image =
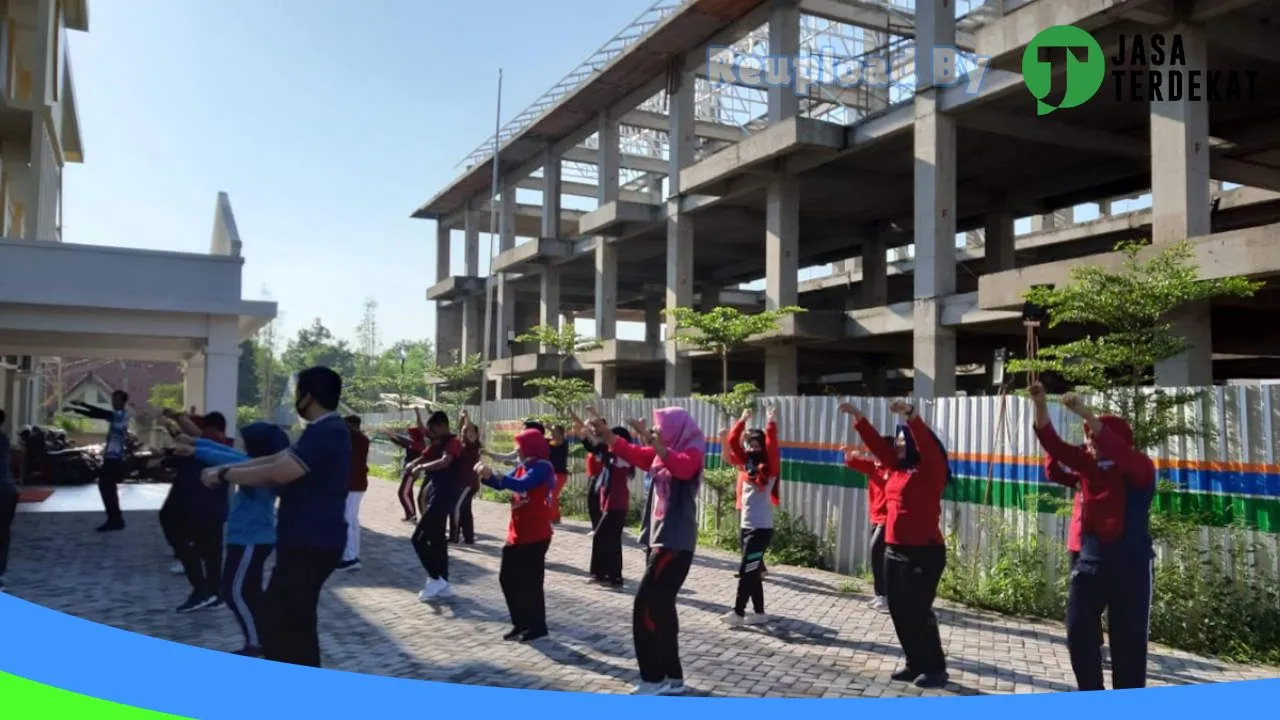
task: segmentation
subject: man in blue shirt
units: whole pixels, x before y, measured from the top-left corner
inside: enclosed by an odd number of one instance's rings
[[[0,429],[0,590],[4,590],[4,579],[10,546],[10,533],[18,502],[18,492],[15,481],[10,472],[10,438]],[[0,408],[0,428],[5,424],[6,413]]]
[[[262,627],[263,656],[269,660],[320,668],[317,609],[321,588],[339,564],[348,538],[345,514],[351,458],[351,434],[344,420],[337,413],[342,387],[341,376],[327,367],[312,367],[297,374],[295,410],[309,424],[290,449],[242,463],[206,469],[202,478],[211,489],[229,483],[245,487],[276,487],[279,497],[276,562],[264,599]]]
[[[108,423],[98,484],[107,519],[105,524],[97,528],[97,532],[105,532],[123,530],[125,525],[119,502],[118,485],[124,479],[126,443],[130,418],[126,409],[130,397],[123,390],[114,390],[111,395],[111,410],[78,401],[72,403],[68,410],[92,419],[102,420]]]

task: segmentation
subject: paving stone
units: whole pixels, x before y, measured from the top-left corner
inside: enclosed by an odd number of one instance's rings
[[[527,646],[501,641],[510,624],[497,579],[499,554],[509,514],[506,505],[476,502],[477,545],[451,548],[450,573],[459,597],[438,605],[420,605],[416,596],[425,578],[408,540],[413,527],[402,523],[393,484],[375,482],[361,505],[363,570],[335,575],[326,586],[320,605],[321,643],[327,667],[355,672],[457,683],[586,692],[625,693],[637,679],[631,636],[632,594],[643,567],[643,554],[631,539],[625,545],[625,592],[600,589],[585,583],[590,544],[585,523],[567,522],[558,529],[549,554],[546,590],[551,637]],[[766,583],[767,608],[777,621],[761,628],[726,629],[718,619],[734,598],[737,559],[728,553],[701,550],[680,597],[681,654],[692,695],[758,697],[891,697],[1063,691],[1075,688],[1061,623],[1011,618],[940,602],[939,611],[953,682],[947,689],[926,691],[888,679],[901,660],[890,620],[868,608],[866,591],[840,592],[848,578],[815,570],[771,566]],[[130,513],[128,529],[122,533],[94,534],[98,516],[79,513],[21,513],[16,520],[7,589],[13,595],[81,618],[156,637],[224,652],[239,649],[240,636],[228,609],[178,616],[174,611],[189,591],[183,578],[167,573],[171,558],[153,513]],[[1239,666],[1153,645],[1150,660],[1151,685],[1180,684],[1280,677],[1280,668]]]

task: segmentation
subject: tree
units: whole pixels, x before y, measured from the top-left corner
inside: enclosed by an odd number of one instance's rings
[[[729,420],[735,418],[754,403],[759,391],[752,383],[743,383],[730,387],[728,358],[731,353],[743,347],[753,338],[775,331],[783,318],[806,311],[802,307],[792,306],[750,314],[743,313],[735,308],[721,306],[702,313],[686,306],[667,311],[675,326],[672,335],[678,343],[715,354],[720,360],[722,373],[721,394],[709,396],[700,396],[719,408]]]
[[[1169,317],[1180,308],[1221,297],[1249,297],[1262,285],[1241,277],[1201,280],[1191,244],[1185,241],[1159,248],[1149,247],[1140,242],[1121,243],[1116,249],[1126,257],[1119,271],[1091,265],[1073,267],[1068,284],[1057,289],[1035,288],[1026,294],[1027,301],[1048,310],[1050,328],[1072,324],[1085,328],[1085,337],[1040,349],[1036,358],[1011,360],[1008,365],[1010,372],[1054,372],[1070,383],[1098,395],[1101,410],[1123,417],[1131,424],[1138,448],[1158,447],[1173,439],[1207,437],[1211,429],[1183,419],[1182,407],[1202,400],[1204,390],[1151,388],[1155,365],[1189,350],[1189,342],[1177,333]]]
[[[147,401],[150,406],[159,409],[169,409],[177,411],[184,411],[184,389],[182,384],[175,383],[173,384],[159,384],[152,386]]]
[[[263,418],[272,418],[287,382],[288,372],[282,372],[277,354],[279,350],[281,317],[278,315],[258,332],[254,340],[255,350],[255,359],[254,366],[258,391],[258,407]],[[264,297],[270,298],[269,288],[264,287],[262,293]]]
[[[429,372],[439,378],[441,387],[438,396],[439,402],[451,416],[456,417],[458,411],[472,399],[479,390],[479,384],[482,380],[487,364],[480,353],[472,356],[463,358],[451,365],[436,367]]]
[[[251,338],[241,343],[239,347],[240,351],[238,366],[237,406],[253,406],[259,405],[260,395],[257,368],[258,354],[255,340]]]
[[[432,365],[433,346],[430,341],[415,341],[403,340],[397,342],[381,353],[378,359],[374,374],[376,384],[375,398],[384,392],[391,392],[401,399],[400,404],[403,408],[403,398],[411,396],[425,396],[427,392],[426,376]]]
[[[349,378],[354,375],[356,360],[355,353],[351,350],[346,341],[336,339],[320,318],[316,318],[310,326],[299,329],[296,337],[288,343],[281,357],[284,368],[291,375],[309,367],[318,366],[328,367],[344,377]]]
[[[598,340],[580,335],[571,321],[558,328],[542,325],[535,326],[524,334],[516,338],[517,342],[535,344],[549,348],[556,354],[558,362],[556,378],[537,378],[526,381],[525,385],[539,389],[536,400],[552,408],[553,414],[542,419],[554,424],[567,423],[569,410],[578,407],[595,397],[595,390],[593,385],[580,378],[564,378],[566,362],[579,353],[600,349],[601,344]]]

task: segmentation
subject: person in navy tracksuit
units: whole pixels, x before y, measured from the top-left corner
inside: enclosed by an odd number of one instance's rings
[[[1069,445],[1058,436],[1051,423],[1045,389],[1037,383],[1032,388],[1037,436],[1045,451],[1049,479],[1077,489],[1067,543],[1072,559],[1066,619],[1069,652],[1078,687],[1081,691],[1105,689],[1100,644],[1102,611],[1108,613],[1113,689],[1145,688],[1149,619],[1154,581],[1154,551],[1149,529],[1149,516],[1155,489],[1155,468],[1151,458],[1135,447],[1134,433],[1128,423],[1117,416],[1097,416],[1072,392],[1062,397],[1062,405],[1084,420],[1086,443],[1082,446]]]
[[[200,481],[200,474],[208,466],[191,453],[181,449],[184,445],[191,448],[202,442],[228,449],[232,441],[226,437],[226,419],[221,413],[212,412],[202,416],[185,416],[182,427],[200,431],[197,437],[183,437],[179,439],[179,455],[176,459],[176,473],[170,499],[173,516],[169,519],[177,556],[192,589],[188,599],[175,610],[180,613],[188,613],[219,606],[223,603],[220,592],[224,535],[223,528],[228,513],[228,497],[226,491],[206,488]]]

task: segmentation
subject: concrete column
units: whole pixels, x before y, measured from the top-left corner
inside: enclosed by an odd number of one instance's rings
[[[612,340],[617,338],[617,292],[618,285],[617,246],[604,237],[597,237],[595,255],[595,314],[596,336],[602,340]],[[602,112],[598,119],[598,201],[601,206],[617,201],[619,197],[619,175],[620,153],[618,124]],[[617,367],[601,365],[593,369],[597,395],[608,400],[616,395],[617,381]]]
[[[1112,200],[1103,200],[1098,202],[1099,214],[1100,216],[1105,217],[1112,215]]]
[[[690,69],[677,66],[672,71],[676,74],[671,83],[674,87],[669,100],[669,191],[667,229],[666,307],[668,311],[692,305],[693,297],[694,250],[694,231],[693,218],[680,213],[680,171],[692,163],[695,144],[694,126],[695,112],[695,77]],[[668,397],[688,397],[692,392],[692,363],[680,350],[673,338],[674,333],[668,332],[668,339],[665,345],[665,392]]]
[[[719,305],[723,288],[721,286],[709,283],[703,283],[699,292],[698,303],[698,312],[708,312]]]
[[[455,354],[461,353],[462,347],[463,322],[461,305],[457,303],[446,305],[437,303],[436,308],[436,337],[435,344],[437,365],[446,366],[455,364]]]
[[[561,188],[561,158],[547,150],[544,154],[542,220],[541,235],[545,238],[558,238],[560,234],[560,220],[562,203]]]
[[[206,360],[204,354],[196,354],[183,363],[183,409],[194,407],[200,412],[204,412],[206,396],[205,386],[206,374]]]
[[[772,0],[773,4],[768,23],[768,41],[770,62],[777,58],[798,58],[800,41],[800,16],[798,3],[794,0]],[[768,120],[771,125],[794,118],[798,114],[799,100],[793,84],[771,82],[768,87]],[[791,68],[778,68],[785,72]],[[771,68],[766,68],[766,74]]]
[[[1211,193],[1209,143],[1209,103],[1204,100],[1192,101],[1185,97],[1180,100],[1151,101],[1152,199],[1152,239],[1154,244],[1172,243],[1211,232],[1210,213]],[[1180,310],[1173,319],[1177,329],[1192,346],[1185,354],[1156,365],[1156,384],[1164,386],[1207,386],[1212,384],[1212,343],[1208,305],[1204,304]],[[1177,69],[1205,72],[1207,51],[1203,30],[1197,26],[1179,25],[1172,32],[1181,37],[1186,55],[1186,66]]]
[[[437,221],[436,258],[436,281],[440,282],[450,276],[451,270],[451,230],[441,221]]]
[[[1015,221],[1011,213],[1001,211],[987,215],[984,222],[985,266],[985,273],[994,273],[1016,268],[1014,224]]]
[[[483,311],[483,305],[484,301],[482,296],[468,296],[461,301],[462,326],[461,331],[461,346],[464,356],[468,358],[483,352]]]
[[[662,327],[663,318],[662,314],[663,304],[663,298],[657,293],[647,293],[644,300],[645,326],[645,344],[651,346],[655,346],[662,342]]]
[[[227,420],[227,435],[234,437],[238,389],[238,377],[240,352],[237,340],[236,320],[231,319],[212,322],[205,355],[203,412],[221,412]]]
[[[914,158],[915,174],[914,197],[915,284],[913,356],[915,397],[928,398],[952,395],[956,388],[956,331],[941,324],[941,300],[954,292],[956,276],[955,242],[956,238],[956,131],[953,119],[941,112],[937,106],[939,90],[935,85],[931,63],[926,63],[918,70],[917,91],[914,101]],[[955,16],[950,4],[919,3],[916,10],[917,57],[931,58],[936,47],[955,47]]]
[[[766,285],[765,298],[767,311],[798,304],[799,186],[794,177],[771,182],[766,191]],[[792,343],[784,346],[772,346],[766,351],[765,366],[765,394],[777,396],[797,395],[797,349]]]
[[[561,291],[559,266],[549,264],[543,271],[540,278],[541,288],[539,312],[539,324],[543,326],[558,329],[560,325],[561,308],[560,303]],[[541,352],[547,353],[554,350],[550,348],[544,347]]]
[[[516,303],[514,290],[506,273],[498,274],[495,300],[494,327],[495,356],[499,358],[507,357],[511,354],[508,339],[509,332],[516,331],[515,322]],[[499,253],[504,252],[515,247],[515,215],[516,191],[513,186],[505,186],[501,194],[501,205],[499,217]]]
[[[886,231],[881,231],[875,236],[867,239],[863,242],[861,259],[862,273],[861,287],[862,293],[862,303],[864,307],[880,307],[888,304]]]
[[[469,202],[464,214],[464,275],[472,277],[479,276],[479,224],[480,218],[479,211],[474,209]]]
[[[880,397],[887,394],[888,384],[886,369],[883,362],[878,358],[870,358],[865,360],[861,370],[862,381],[866,394],[873,397]]]

